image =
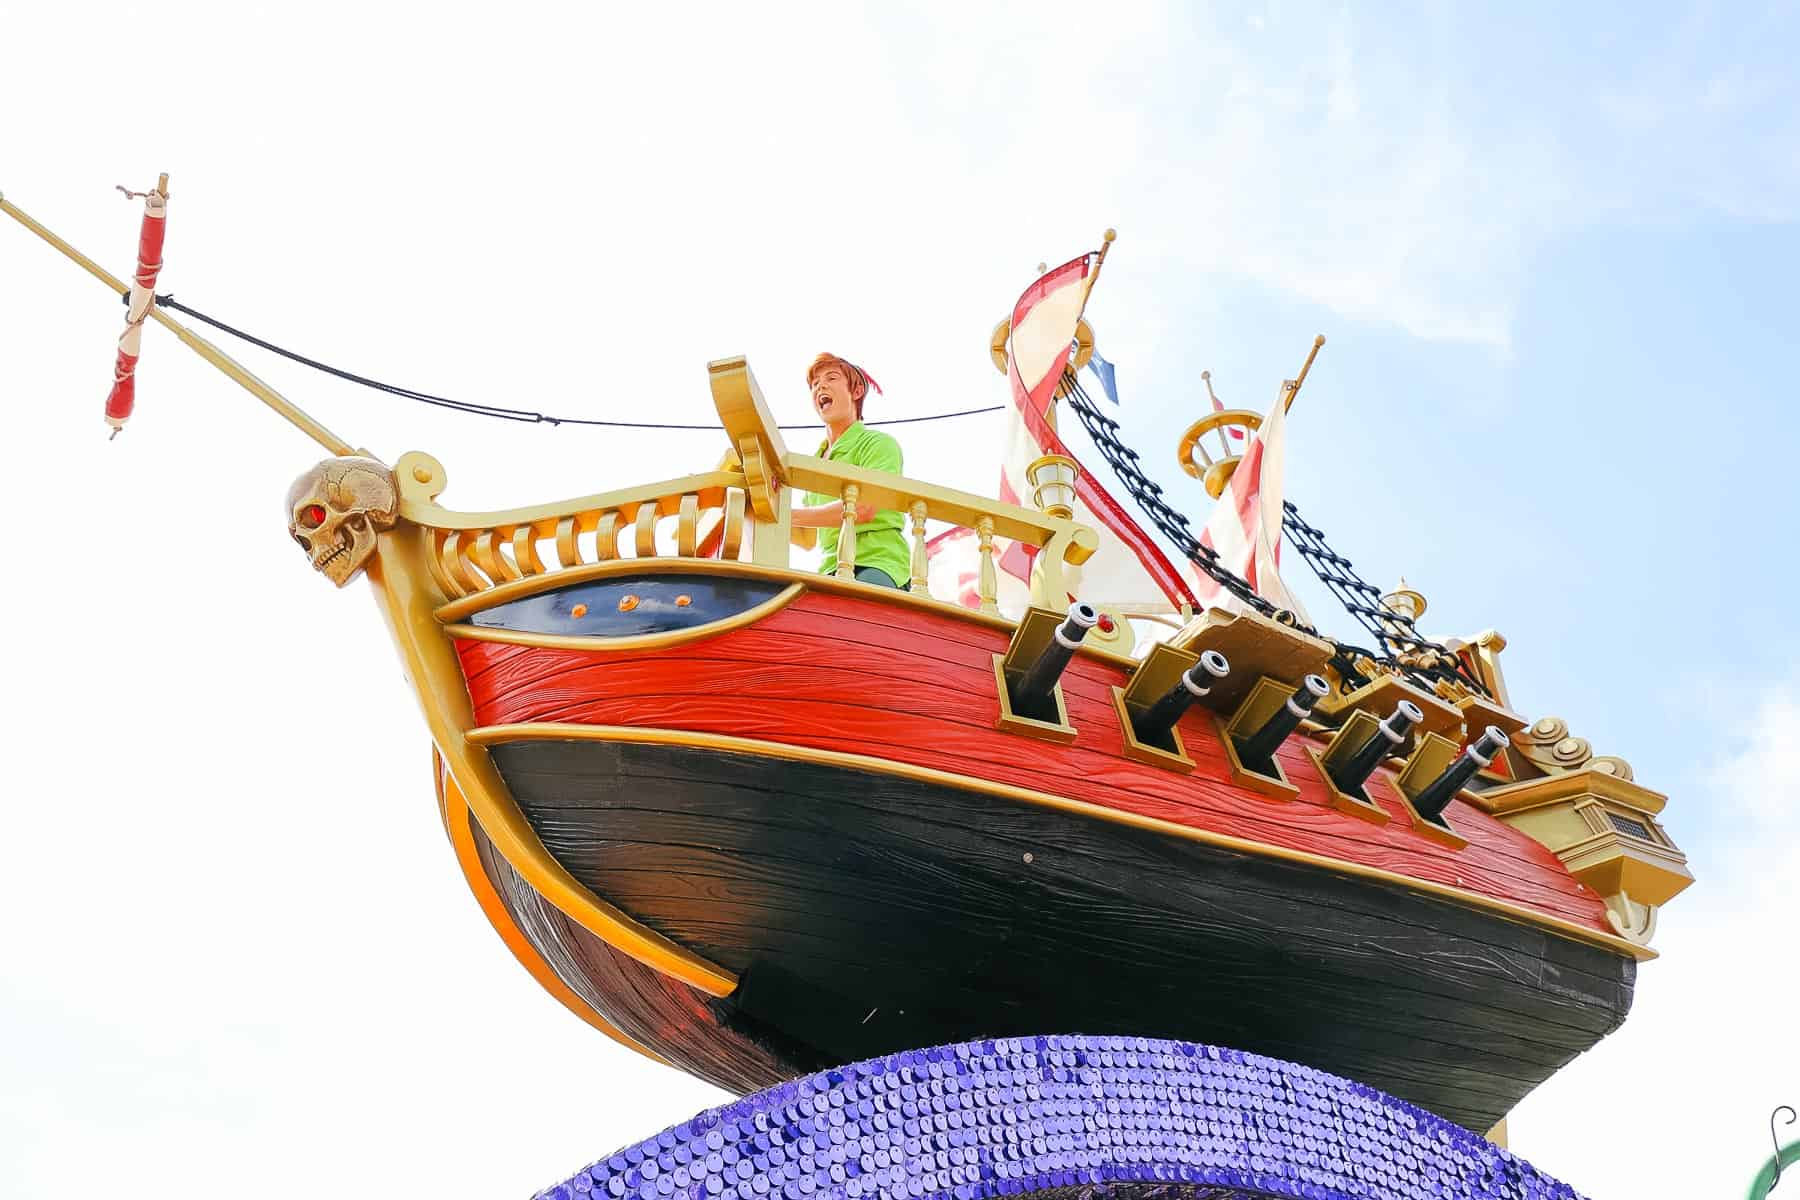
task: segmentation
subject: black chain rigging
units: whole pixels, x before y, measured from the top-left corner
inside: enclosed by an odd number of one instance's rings
[[[1452,680],[1485,696],[1490,694],[1485,686],[1467,670],[1462,659],[1443,645],[1418,633],[1412,618],[1383,604],[1381,591],[1360,577],[1349,560],[1331,549],[1322,531],[1303,520],[1293,502],[1284,500],[1283,530],[1290,544],[1298,550],[1319,579],[1350,614],[1374,637],[1376,644],[1393,648],[1391,655],[1377,655],[1352,647],[1340,647],[1404,671],[1423,681]]]
[[[1141,470],[1139,455],[1119,438],[1120,425],[1101,412],[1080,384],[1073,370],[1065,370],[1063,381],[1068,401],[1094,444],[1137,505],[1182,555],[1232,594],[1258,612],[1311,632],[1317,632],[1257,594],[1249,583],[1218,562],[1216,552],[1201,543],[1193,533],[1185,515],[1165,501],[1162,488]]]
[[[1380,591],[1358,576],[1349,560],[1331,550],[1321,531],[1304,521],[1291,501],[1284,500],[1284,533],[1332,594],[1373,636],[1379,652],[1325,637],[1335,647],[1331,663],[1349,688],[1371,682],[1358,665],[1359,660],[1373,661],[1408,676],[1430,689],[1435,681],[1450,679],[1485,696],[1489,692],[1446,647],[1419,634],[1411,619],[1382,605]],[[1063,382],[1070,409],[1076,413],[1089,437],[1137,505],[1165,537],[1192,563],[1254,610],[1318,636],[1326,636],[1258,595],[1249,583],[1218,562],[1216,552],[1200,543],[1184,514],[1166,501],[1161,487],[1140,469],[1140,456],[1119,438],[1120,424],[1102,413],[1080,384],[1074,370],[1065,370]]]

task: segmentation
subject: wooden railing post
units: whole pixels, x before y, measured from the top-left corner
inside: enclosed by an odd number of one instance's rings
[[[929,595],[928,572],[928,556],[926,538],[927,504],[922,500],[916,500],[910,507],[912,543],[910,591],[916,595]]]
[[[836,568],[836,577],[840,579],[855,579],[857,503],[861,488],[855,483],[845,483],[842,495],[842,515],[837,549],[838,561]]]
[[[984,515],[978,519],[976,530],[979,540],[979,611],[990,614],[997,614],[997,577],[993,560],[994,521],[992,517]]]

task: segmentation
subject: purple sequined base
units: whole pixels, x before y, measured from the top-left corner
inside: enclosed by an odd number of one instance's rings
[[[1228,1049],[1147,1038],[1054,1036],[987,1040],[888,1055],[794,1080],[701,1115],[619,1152],[538,1195],[540,1200],[966,1200],[1067,1191],[1134,1197],[1149,1189],[1174,1197],[1280,1197],[1306,1200],[1580,1200],[1576,1192],[1467,1130],[1369,1087],[1296,1064]]]

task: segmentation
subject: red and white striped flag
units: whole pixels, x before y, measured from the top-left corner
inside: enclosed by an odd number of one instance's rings
[[[1245,580],[1259,596],[1311,623],[1299,599],[1288,590],[1279,573],[1284,488],[1285,414],[1294,386],[1284,383],[1269,413],[1253,436],[1214,508],[1199,541],[1216,552],[1218,563]],[[1196,566],[1197,596],[1206,606],[1242,610],[1244,603]]]
[[[1046,453],[1077,458],[1046,418],[1070,358],[1072,344],[1088,295],[1095,254],[1086,254],[1046,273],[1021,294],[1011,314],[1007,373],[1012,402],[998,494],[1004,502],[1033,506],[1025,468]],[[1079,598],[1100,606],[1169,607],[1195,601],[1180,571],[1084,465],[1078,473],[1073,519],[1097,530],[1100,548],[1085,564],[1065,568],[1067,581]],[[952,530],[929,545],[934,596],[957,596],[967,607],[977,607],[977,537],[969,530]],[[994,547],[1000,611],[1015,617],[1027,605],[1034,548],[995,537]]]

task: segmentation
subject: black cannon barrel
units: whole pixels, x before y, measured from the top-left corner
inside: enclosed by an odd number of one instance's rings
[[[1052,638],[1038,658],[1029,666],[1011,694],[1012,707],[1024,714],[1052,706],[1052,690],[1083,639],[1099,623],[1099,614],[1091,605],[1078,601],[1070,605],[1066,618],[1053,632]]]
[[[1215,649],[1202,652],[1197,663],[1182,674],[1175,684],[1133,723],[1133,733],[1140,742],[1151,744],[1163,741],[1194,701],[1208,695],[1214,683],[1228,676],[1230,669],[1228,660]]]
[[[1237,741],[1240,758],[1253,770],[1265,760],[1272,758],[1275,751],[1298,726],[1318,701],[1329,693],[1329,685],[1325,679],[1315,674],[1307,674],[1300,685],[1262,726],[1252,734]]]
[[[1396,751],[1405,741],[1412,728],[1424,720],[1423,711],[1410,701],[1402,699],[1388,718],[1381,722],[1366,741],[1355,751],[1336,765],[1330,773],[1331,781],[1340,792],[1354,794],[1367,780],[1383,760]]]
[[[1495,754],[1510,744],[1510,739],[1500,728],[1489,725],[1479,739],[1465,748],[1462,754],[1414,798],[1414,807],[1427,820],[1438,822],[1447,805],[1478,771],[1490,764]]]

